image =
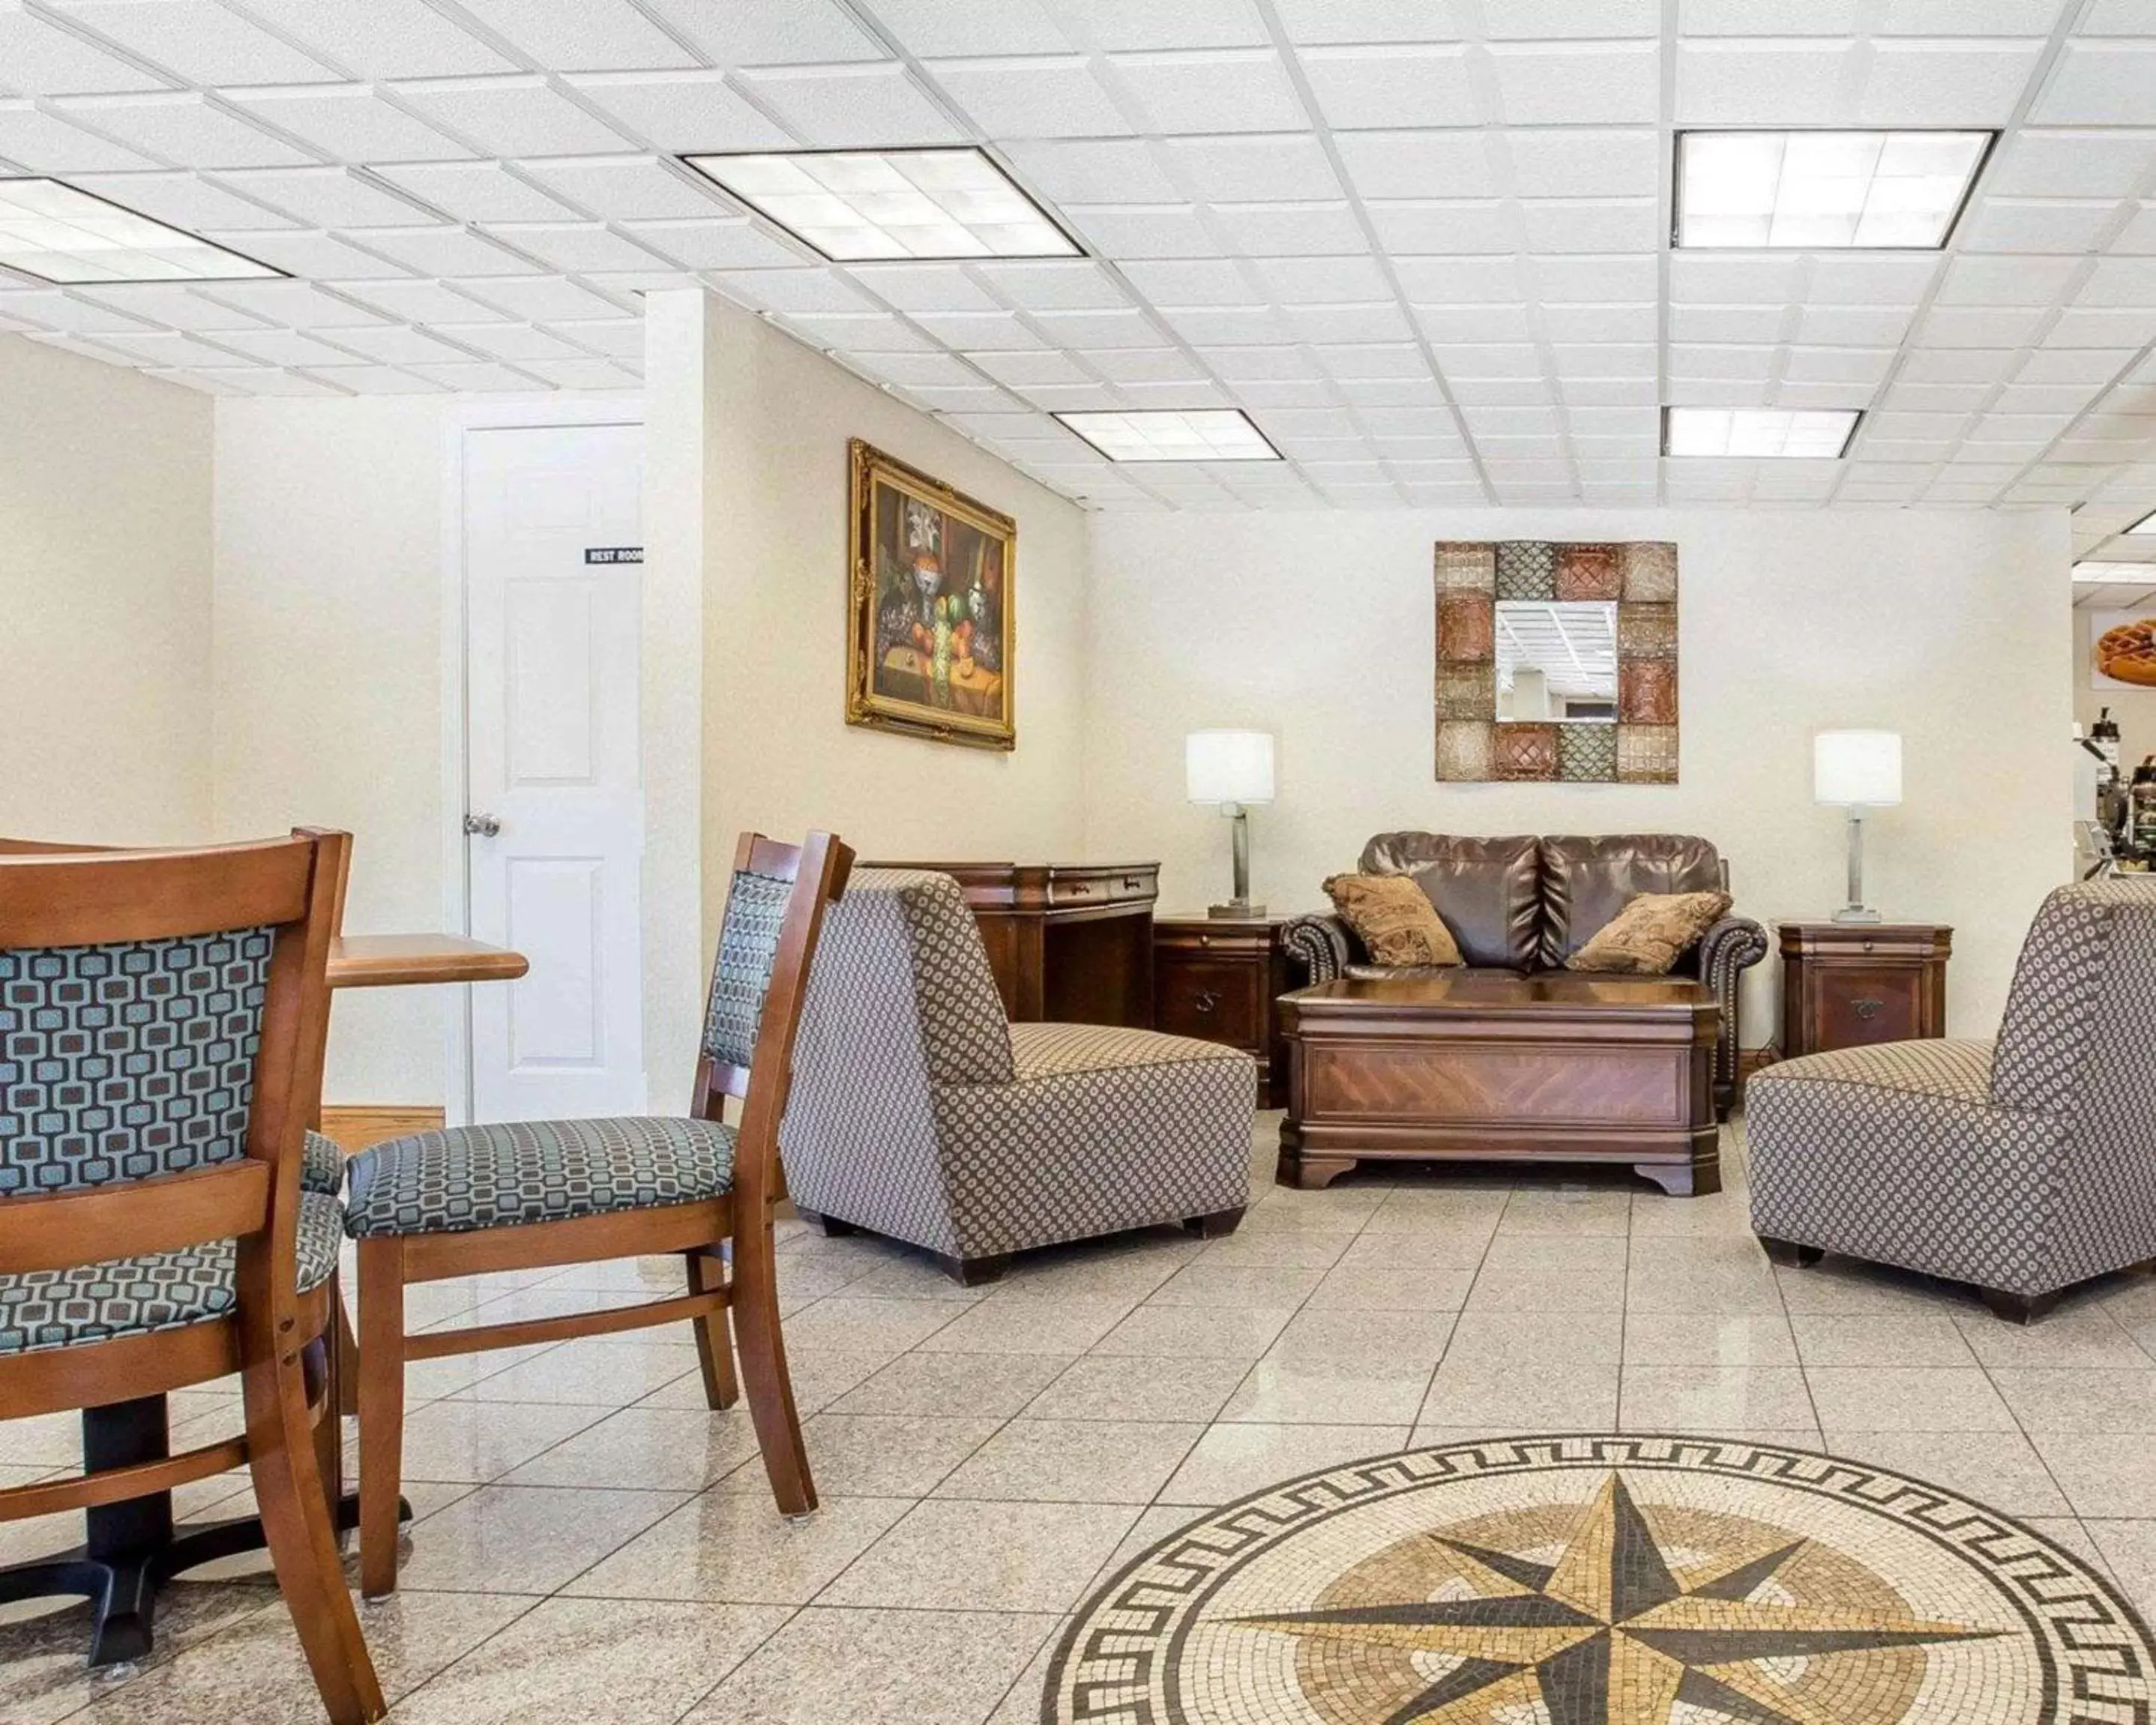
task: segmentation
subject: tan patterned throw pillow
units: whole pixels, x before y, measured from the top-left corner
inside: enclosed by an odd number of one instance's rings
[[[1682,954],[1697,943],[1708,928],[1727,912],[1732,901],[1729,895],[1715,891],[1669,895],[1639,894],[1565,963],[1573,971],[1666,976]]]
[[[1455,938],[1419,886],[1406,876],[1345,874],[1328,878],[1322,884],[1338,911],[1363,943],[1374,963],[1387,967],[1461,965],[1463,960]]]

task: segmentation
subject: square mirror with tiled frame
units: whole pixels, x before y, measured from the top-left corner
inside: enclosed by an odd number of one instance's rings
[[[1678,768],[1677,553],[1670,542],[1440,542],[1435,547],[1435,778],[1449,782],[1676,783]]]

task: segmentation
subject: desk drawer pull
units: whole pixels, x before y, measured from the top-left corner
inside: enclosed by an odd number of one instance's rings
[[[1852,1007],[1856,1017],[1861,1020],[1868,1022],[1878,1015],[1884,1005],[1883,1000],[1877,999],[1859,999],[1852,1001]]]
[[[1218,1009],[1222,997],[1217,991],[1208,989],[1200,989],[1194,995],[1193,1000],[1194,1009],[1201,1014],[1210,1014]]]

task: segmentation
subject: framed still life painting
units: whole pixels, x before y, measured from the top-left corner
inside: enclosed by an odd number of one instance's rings
[[[967,746],[1009,750],[1016,745],[1013,688],[1015,521],[856,439],[850,443],[850,485],[848,723],[893,730]]]

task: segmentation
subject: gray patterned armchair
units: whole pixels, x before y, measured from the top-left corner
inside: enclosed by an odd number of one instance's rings
[[[973,915],[951,876],[920,870],[859,870],[827,916],[809,984],[780,1146],[788,1190],[798,1207],[834,1234],[864,1230],[924,1247],[962,1285],[992,1279],[1015,1251],[1172,1221],[1209,1235],[1231,1231],[1248,1200],[1255,1094],[1254,1065],[1246,1054],[1209,1043],[1112,1026],[1008,1022]]]
[[[1772,1257],[1783,1263],[1810,1264],[1830,1250],[1974,1285],[1996,1313],[2025,1323],[2050,1308],[2064,1288],[2156,1255],[2156,884],[2119,879],[2058,889],[2042,906],[2021,951],[1999,1039],[1888,1043],[1807,1056],[1764,1069],[1747,1086],[1753,1226]]]
[[[1453,933],[1469,966],[1526,972],[1558,968],[1638,894],[1728,890],[1727,864],[1704,838],[1673,834],[1476,838],[1406,831],[1377,834],[1364,846],[1358,867],[1366,874],[1405,874],[1415,879]],[[1717,1113],[1726,1118],[1736,1093],[1739,1050],[1739,978],[1768,952],[1766,931],[1752,919],[1733,916],[1721,919],[1679,963],[1676,973],[1707,983],[1721,1004],[1721,1033],[1713,1057]],[[1283,927],[1283,943],[1306,966],[1312,983],[1348,976],[1383,976],[1347,925],[1335,916],[1295,917]]]

